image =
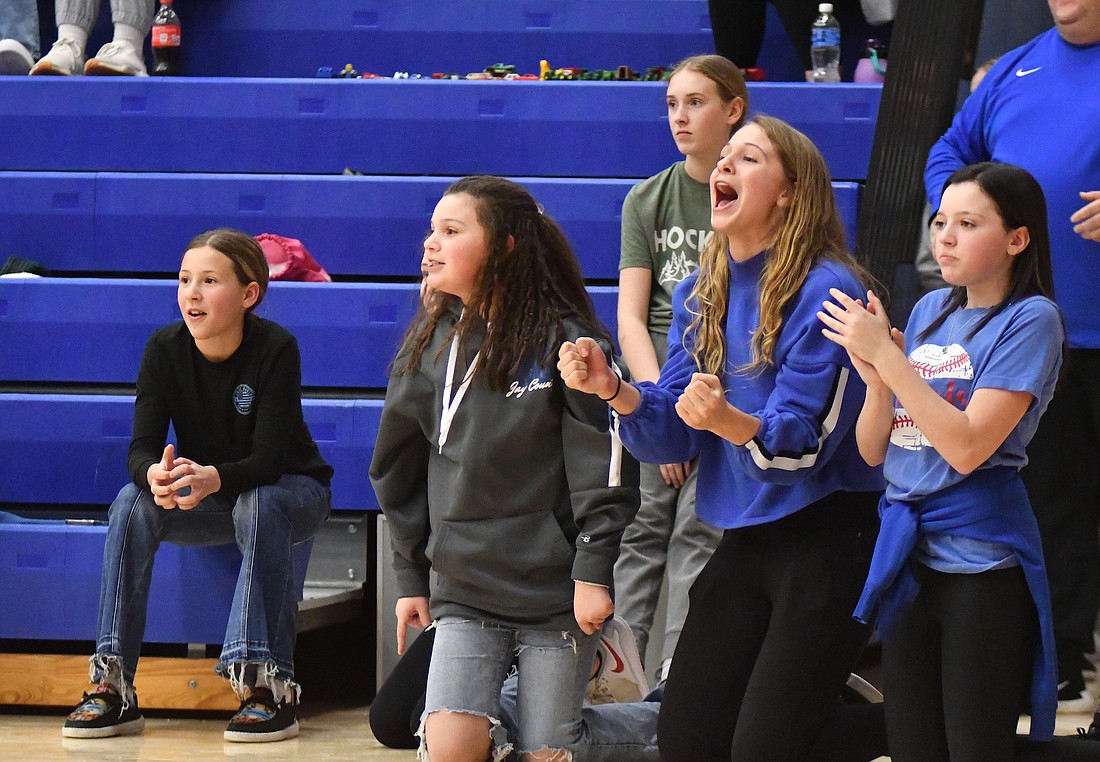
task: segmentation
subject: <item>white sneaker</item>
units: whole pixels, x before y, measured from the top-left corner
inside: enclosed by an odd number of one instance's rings
[[[141,53],[128,43],[115,41],[106,44],[100,49],[95,57],[88,60],[84,67],[84,74],[89,75],[119,75],[144,77],[148,75]]]
[[[55,42],[50,51],[37,62],[30,71],[30,75],[76,75],[83,72],[84,64],[84,58],[83,51],[74,39],[67,37],[61,37]]]
[[[0,75],[9,75],[20,76],[27,75],[34,62],[33,57],[28,49],[19,41],[12,39],[2,39],[0,43]]]
[[[628,625],[622,618],[616,616],[605,621],[600,632],[596,655],[597,671],[587,686],[586,699],[589,704],[596,704],[637,702],[650,692],[634,636]]]

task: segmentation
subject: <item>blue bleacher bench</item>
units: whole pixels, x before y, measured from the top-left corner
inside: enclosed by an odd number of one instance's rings
[[[435,203],[455,177],[330,176],[233,174],[0,172],[0,240],[9,252],[22,254],[61,272],[160,273],[175,271],[187,242],[198,232],[227,224],[253,234],[269,232],[299,239],[332,275],[363,277],[416,277],[421,259],[421,246]],[[586,278],[612,280],[618,277],[622,202],[637,180],[614,178],[554,178],[516,177],[562,226],[574,247]],[[861,184],[837,181],[833,187],[850,243],[854,245]]]
[[[0,583],[6,592],[0,599],[0,639],[95,640],[102,560],[106,525],[73,525],[62,521],[47,523],[0,523]],[[158,643],[222,643],[242,555],[234,545],[194,548],[165,543],[159,548],[154,564],[144,642]],[[294,569],[300,595],[312,544],[312,539],[294,546]]]
[[[680,158],[668,133],[663,83],[388,80],[335,80],[75,77],[71,78],[5,78],[0,83],[0,168],[33,171],[237,172],[252,173],[340,173],[347,166],[369,174],[436,175],[493,174],[507,176],[644,178]],[[856,181],[866,178],[881,85],[754,83],[749,88],[752,109],[788,120],[808,135],[825,155],[834,179]]]
[[[155,329],[179,319],[175,281],[83,278],[0,278],[0,383],[134,384],[146,341]],[[385,388],[388,366],[416,309],[419,287],[415,284],[273,282],[257,313],[279,323],[295,334],[302,354],[302,386],[353,390]],[[592,286],[589,291],[601,319],[614,335],[617,288],[608,286]],[[355,397],[362,392],[350,391],[346,396]]]
[[[132,394],[65,394],[0,392],[0,503],[28,507],[54,506],[62,513],[67,505],[109,505],[129,478],[126,468],[134,401]],[[335,510],[379,510],[367,474],[382,407],[382,399],[303,399],[304,417],[324,457],[334,467],[333,496]]]
[[[416,73],[479,71],[496,62],[515,64],[518,72],[538,73],[540,58],[548,58],[553,65],[611,69],[626,64],[641,72],[648,66],[666,66],[689,54],[711,52],[713,46],[706,0],[534,0],[518,3],[513,0],[451,0],[404,0],[400,2],[323,0],[304,2],[260,2],[256,0],[177,0],[176,5],[184,24],[183,70],[190,76],[311,77],[321,63],[341,67],[350,61],[360,70],[389,75],[398,70]]]

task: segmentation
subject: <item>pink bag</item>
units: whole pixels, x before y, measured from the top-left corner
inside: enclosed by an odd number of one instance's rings
[[[261,247],[269,266],[269,279],[276,280],[314,282],[331,282],[332,278],[319,264],[305,248],[299,240],[268,233],[263,233],[255,236]]]

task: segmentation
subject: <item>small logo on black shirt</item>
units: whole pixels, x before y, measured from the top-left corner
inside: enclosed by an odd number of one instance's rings
[[[246,415],[250,413],[253,405],[255,394],[252,388],[245,384],[240,384],[235,389],[233,395],[233,402],[236,409],[241,415]]]

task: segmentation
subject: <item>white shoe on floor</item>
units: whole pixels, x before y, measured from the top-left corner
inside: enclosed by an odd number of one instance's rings
[[[0,40],[0,75],[19,76],[26,76],[35,62],[30,52],[21,42],[10,38]]]
[[[599,641],[597,648],[597,671],[587,686],[586,699],[589,704],[638,702],[650,692],[634,636],[630,628],[622,618],[616,616],[605,621],[598,635]]]
[[[30,75],[61,75],[68,76],[80,74],[84,71],[84,58],[82,50],[74,39],[67,37],[61,37],[55,42],[50,51],[37,62],[30,71]]]
[[[88,60],[84,67],[85,75],[130,76],[144,77],[148,75],[141,52],[126,42],[115,41],[106,44],[100,49],[95,57]]]

